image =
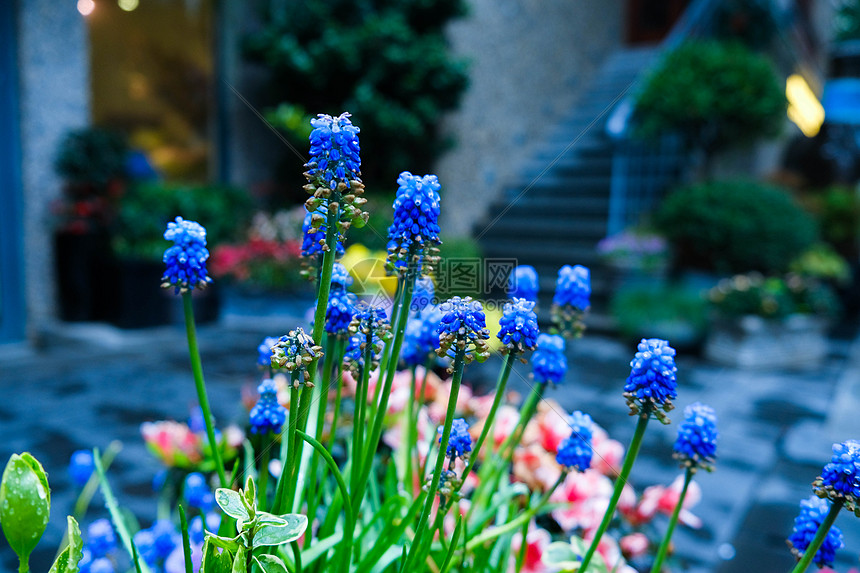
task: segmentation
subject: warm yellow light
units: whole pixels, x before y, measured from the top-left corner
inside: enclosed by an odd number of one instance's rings
[[[789,104],[787,113],[790,120],[796,124],[807,137],[812,137],[817,134],[824,120],[825,113],[822,105],[803,77],[798,74],[793,74],[786,80],[786,94]]]
[[[91,14],[95,8],[95,4],[94,0],[78,0],[77,5],[77,9],[82,16],[87,16]]]
[[[130,12],[136,9],[139,5],[139,0],[118,0],[118,5],[121,9],[125,11]]]

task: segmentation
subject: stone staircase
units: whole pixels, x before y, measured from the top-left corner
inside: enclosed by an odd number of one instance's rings
[[[552,130],[523,168],[520,177],[506,185],[502,194],[490,207],[486,216],[473,230],[486,257],[515,258],[519,264],[533,264],[541,278],[541,307],[548,309],[559,267],[568,264],[580,264],[593,268],[598,262],[595,246],[607,234],[612,176],[614,142],[606,133],[606,123],[613,109],[654,60],[658,51],[655,47],[620,50],[606,60],[584,92],[575,110]],[[601,273],[592,272],[594,294],[600,296],[607,289]]]

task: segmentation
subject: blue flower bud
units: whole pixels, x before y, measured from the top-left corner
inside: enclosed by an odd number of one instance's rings
[[[446,456],[452,458],[458,457],[468,459],[468,454],[472,448],[472,441],[468,425],[463,418],[453,420],[446,451]],[[440,426],[437,430],[439,438],[437,443],[441,444],[442,436],[444,427]]]
[[[583,318],[590,305],[591,286],[589,269],[580,265],[573,266],[565,265],[559,271],[556,289],[553,300],[552,313],[553,321],[557,324],[563,335],[577,337],[581,335],[585,328]]]
[[[163,237],[175,243],[164,252],[163,261],[167,267],[162,278],[162,288],[174,287],[177,294],[182,293],[198,288],[203,288],[213,281],[208,275],[206,265],[209,253],[206,247],[206,229],[196,222],[185,220],[181,217],[176,217],[175,222],[169,222]]]
[[[827,500],[812,496],[800,502],[800,513],[795,519],[793,530],[788,540],[792,553],[800,560],[814,538],[820,526],[830,511],[830,504]],[[843,535],[840,529],[835,526],[831,526],[823,542],[813,558],[813,562],[820,567],[832,566],[835,559],[836,552],[844,546]]]
[[[537,349],[534,353],[531,360],[533,368],[532,372],[534,380],[539,383],[545,383],[558,384],[562,382],[566,374],[568,366],[565,354],[565,341],[560,335],[540,334],[537,339]]]
[[[94,462],[91,450],[76,450],[71,457],[68,472],[75,485],[82,488],[88,481],[94,470]]]
[[[307,164],[309,175],[332,190],[336,189],[340,182],[350,187],[350,181],[359,178],[361,161],[358,133],[360,129],[351,123],[348,112],[335,117],[321,113],[310,121],[313,129],[310,135],[310,158]]]
[[[571,435],[560,443],[556,457],[556,461],[568,472],[573,471],[583,472],[590,467],[593,453],[592,442],[593,422],[590,416],[579,411],[574,411],[568,422],[571,428]]]
[[[677,397],[676,390],[677,384],[675,358],[676,352],[665,340],[655,339],[641,339],[638,349],[631,363],[631,373],[627,379],[624,389],[624,395],[632,412],[637,414],[643,411],[655,414],[663,423],[668,423],[668,419],[659,410],[667,412],[673,408],[671,401]]]
[[[260,398],[257,403],[252,409],[250,413],[250,420],[251,432],[255,434],[265,434],[268,432],[279,433],[286,419],[286,411],[284,407],[280,405],[277,399],[277,388],[273,380],[265,379],[258,387]]]
[[[500,329],[497,336],[505,346],[504,352],[515,352],[522,353],[528,350],[533,350],[537,344],[539,332],[537,317],[534,308],[536,303],[523,298],[514,298],[511,302],[505,303],[500,323]]]
[[[415,176],[404,170],[397,179],[399,186],[394,203],[394,220],[388,231],[388,269],[404,272],[408,269],[426,269],[429,273],[436,259],[435,248],[440,244],[438,219],[440,212],[440,200],[439,191],[441,187],[435,175]]]
[[[266,368],[271,366],[272,348],[278,343],[278,339],[274,337],[265,337],[258,347],[258,357],[257,364],[262,367]]]
[[[674,447],[674,456],[681,461],[683,467],[688,467],[695,470],[698,466],[710,471],[716,455],[716,443],[718,436],[715,411],[710,407],[697,402],[687,407],[684,412],[685,421],[679,426],[677,438]]]
[[[357,302],[357,296],[339,288],[334,288],[330,290],[328,306],[326,311],[325,320],[325,331],[331,335],[335,336],[346,337],[349,333],[349,327],[353,319]]]
[[[538,297],[539,287],[539,280],[538,275],[534,267],[529,265],[519,265],[514,270],[509,277],[508,288],[508,294],[510,298],[523,298],[530,301],[536,302]]]
[[[427,306],[432,304],[434,299],[435,294],[434,283],[430,277],[422,277],[416,280],[411,302],[410,309],[413,312],[419,313],[424,310]]]
[[[197,508],[204,512],[210,511],[214,505],[214,496],[204,476],[198,472],[194,472],[187,475],[184,484],[183,494],[189,506]]]
[[[439,306],[442,318],[438,328],[439,334],[439,348],[436,352],[441,356],[455,357],[458,348],[463,350],[465,362],[469,363],[476,358],[480,363],[489,356],[489,347],[486,341],[489,337],[489,332],[486,326],[486,318],[481,303],[470,298],[453,297]]]
[[[847,509],[860,513],[860,442],[852,439],[838,444],[833,444],[833,454],[830,462],[823,469],[821,476],[816,479],[813,485],[817,495],[821,497],[826,497],[833,501],[843,500]]]
[[[110,521],[103,518],[95,521],[88,526],[87,533],[87,545],[91,552],[94,559],[104,557],[116,547],[116,536]]]
[[[439,345],[439,335],[438,331],[442,318],[442,313],[437,306],[430,306],[425,308],[419,316],[410,317],[407,323],[400,354],[400,358],[408,367],[424,365]]]

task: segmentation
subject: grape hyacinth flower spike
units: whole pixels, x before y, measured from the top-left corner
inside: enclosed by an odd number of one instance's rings
[[[191,472],[186,478],[184,484],[183,495],[189,506],[197,508],[201,510],[201,512],[206,513],[212,510],[214,506],[214,495],[205,478],[200,472]]]
[[[273,352],[273,348],[278,342],[278,338],[274,337],[265,337],[258,347],[258,355],[257,364],[262,368],[267,368],[271,366],[271,359]]]
[[[624,395],[631,410],[631,415],[645,415],[654,414],[664,425],[670,422],[664,413],[672,410],[674,406],[671,401],[677,397],[676,389],[677,387],[675,358],[676,352],[667,341],[659,339],[642,339],[638,345],[636,354],[631,362],[631,373],[627,379],[624,389]]]
[[[551,312],[553,322],[557,324],[562,334],[567,337],[580,337],[585,330],[584,317],[590,306],[591,285],[589,268],[579,265],[573,266],[565,265],[559,271]]]
[[[390,338],[390,324],[383,309],[362,302],[357,308],[348,328],[350,336],[344,359],[344,363],[356,377],[362,369],[369,366],[368,372],[376,369],[379,365],[379,359],[385,341]],[[365,364],[365,355],[369,344],[372,349],[370,365]]]
[[[680,425],[674,447],[674,457],[680,461],[683,468],[689,468],[693,473],[699,468],[709,471],[713,471],[713,465],[716,455],[716,444],[719,434],[716,428],[716,414],[713,408],[697,402],[686,407],[684,411],[684,422]]]
[[[169,222],[163,237],[167,240],[173,241],[174,245],[168,248],[163,255],[163,261],[166,265],[166,269],[162,277],[162,288],[174,288],[176,294],[188,292],[195,288],[202,289],[212,282],[207,270],[206,263],[209,256],[209,252],[206,247],[206,229],[197,222],[185,220],[181,217],[176,217],[175,221]]]
[[[77,450],[72,454],[69,465],[68,470],[69,475],[74,483],[78,487],[82,487],[87,484],[95,468],[92,451],[88,450]]]
[[[442,314],[438,306],[429,305],[418,315],[410,317],[407,323],[399,359],[408,367],[424,365],[427,361],[431,354],[435,354],[435,350],[438,346],[439,339],[438,330],[442,318]]]
[[[590,416],[580,411],[574,411],[569,420],[569,425],[571,429],[571,435],[560,443],[556,457],[556,460],[566,473],[574,471],[583,472],[590,467],[593,453],[592,442],[593,422]]]
[[[535,302],[522,298],[515,298],[510,302],[505,303],[500,321],[500,329],[497,336],[503,344],[502,353],[514,353],[521,354],[528,350],[533,350],[537,347],[539,331],[536,312],[534,312]]]
[[[359,128],[351,123],[348,112],[335,117],[321,113],[310,122],[313,128],[310,137],[310,158],[306,166],[305,176],[309,183],[303,188],[312,195],[305,203],[306,208],[311,214],[321,207],[324,213],[335,216],[337,223],[337,231],[342,235],[353,224],[360,227],[366,224],[369,215],[361,210],[366,201],[363,196],[364,186],[360,177],[360,148],[358,136]]]
[[[386,267],[389,272],[401,274],[413,273],[417,276],[424,274],[431,274],[438,258],[438,247],[441,243],[438,221],[440,210],[440,200],[439,191],[441,187],[435,175],[416,176],[404,170],[399,176],[397,182],[399,186],[393,206],[394,210],[394,220],[388,231],[388,254]]]
[[[274,347],[271,359],[272,367],[278,369],[284,369],[293,374],[292,386],[297,387],[302,383],[312,387],[310,375],[307,368],[314,360],[322,355],[322,350],[320,346],[316,345],[312,337],[306,334],[303,329],[299,327],[285,335],[281,336]]]
[[[342,288],[333,288],[329,294],[329,300],[325,318],[325,331],[331,336],[344,340],[350,336],[349,328],[356,311],[357,299],[356,295],[347,291]]]
[[[435,289],[433,281],[430,277],[425,276],[416,280],[411,302],[410,303],[410,311],[419,314],[426,308],[433,303],[435,294]]]
[[[509,278],[507,291],[510,298],[523,298],[530,301],[537,302],[539,287],[539,280],[538,275],[534,267],[529,265],[519,265],[514,269]]]
[[[834,502],[842,502],[846,508],[860,518],[860,442],[853,440],[849,440],[842,443],[833,445],[833,455],[831,461],[824,467],[821,475],[813,483],[815,494],[822,498],[827,498]]]
[[[469,461],[469,454],[472,449],[472,441],[468,425],[464,419],[460,418],[452,420],[449,438],[446,450],[446,456],[449,460],[448,468],[442,471],[437,488],[437,492],[445,505],[451,498],[460,499],[459,489],[462,485],[462,479],[454,469],[455,460],[459,458],[465,461]],[[436,429],[439,436],[437,443],[441,444],[444,428],[441,426]],[[422,488],[429,492],[431,476]]]
[[[802,559],[830,511],[831,505],[826,499],[811,496],[807,499],[800,502],[800,514],[795,518],[793,530],[787,541],[792,553],[798,560]],[[844,546],[842,530],[835,526],[831,526],[827,532],[825,537],[811,560],[819,567],[832,567],[836,552]]]
[[[311,281],[317,280],[323,252],[328,251],[329,247],[326,243],[327,229],[326,218],[327,210],[321,206],[314,210],[307,212],[304,218],[302,227],[303,237],[301,251],[302,259],[302,268],[299,274]],[[345,252],[341,238],[336,242],[335,253],[337,258],[342,257]]]
[[[264,435],[270,432],[276,434],[280,432],[286,420],[286,411],[284,407],[280,405],[277,399],[277,387],[273,380],[267,378],[257,387],[260,397],[258,401],[251,411],[249,419],[250,423],[251,433]]]
[[[537,339],[537,348],[532,357],[532,375],[534,380],[541,384],[549,383],[555,385],[562,382],[567,372],[568,367],[565,352],[565,340],[560,335],[548,334],[540,334]]]
[[[332,289],[338,289],[345,290],[352,286],[354,280],[347,269],[340,262],[334,262],[332,270],[331,283]]]
[[[486,319],[481,303],[470,298],[453,297],[439,306],[443,316],[438,328],[439,334],[439,346],[436,351],[439,357],[449,356],[453,359],[458,352],[463,352],[464,362],[467,364],[476,359],[482,363],[489,355],[489,347],[487,341],[490,333],[486,327]]]

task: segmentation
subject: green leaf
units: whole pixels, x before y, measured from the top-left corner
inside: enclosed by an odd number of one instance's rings
[[[288,570],[282,560],[275,556],[266,554],[253,557],[254,559],[260,569],[265,573],[288,573]]]
[[[50,570],[49,573],[79,573],[79,563],[83,554],[83,545],[80,530],[77,521],[71,516],[67,516],[67,521],[68,537],[69,543],[57,557]]]
[[[233,538],[223,537],[207,532],[206,537],[206,541],[214,547],[224,549],[234,554],[237,552],[240,545],[240,536]]]
[[[252,477],[248,476],[243,493],[244,494],[243,501],[245,507],[252,519],[256,513],[256,485]]]
[[[249,514],[244,502],[239,493],[227,488],[217,488],[215,494],[215,500],[224,513],[236,519],[249,520]]]
[[[246,556],[246,550],[244,546],[240,546],[233,560],[232,566],[231,573],[246,573],[247,569]]]
[[[258,512],[257,517],[257,524],[265,524],[286,525],[289,523],[288,520],[289,514],[282,517],[266,512]]]
[[[278,524],[266,523],[259,527],[256,532],[254,537],[252,546],[255,548],[263,546],[275,546],[291,542],[297,540],[305,531],[308,524],[308,520],[306,516],[298,514],[286,514],[280,517],[286,522],[282,525]]]
[[[580,562],[577,554],[571,544],[559,541],[552,543],[545,548],[541,559],[542,563],[551,568],[566,570],[577,570]]]
[[[5,468],[0,486],[0,523],[10,546],[22,560],[26,559],[37,545],[48,523],[50,508],[50,491],[45,473],[41,465],[33,456],[26,452],[20,455],[13,453]]]
[[[225,548],[219,541],[225,539],[212,535],[207,535],[203,549],[203,555],[200,573],[231,573],[233,560],[235,552]],[[239,544],[236,544],[237,549]]]

